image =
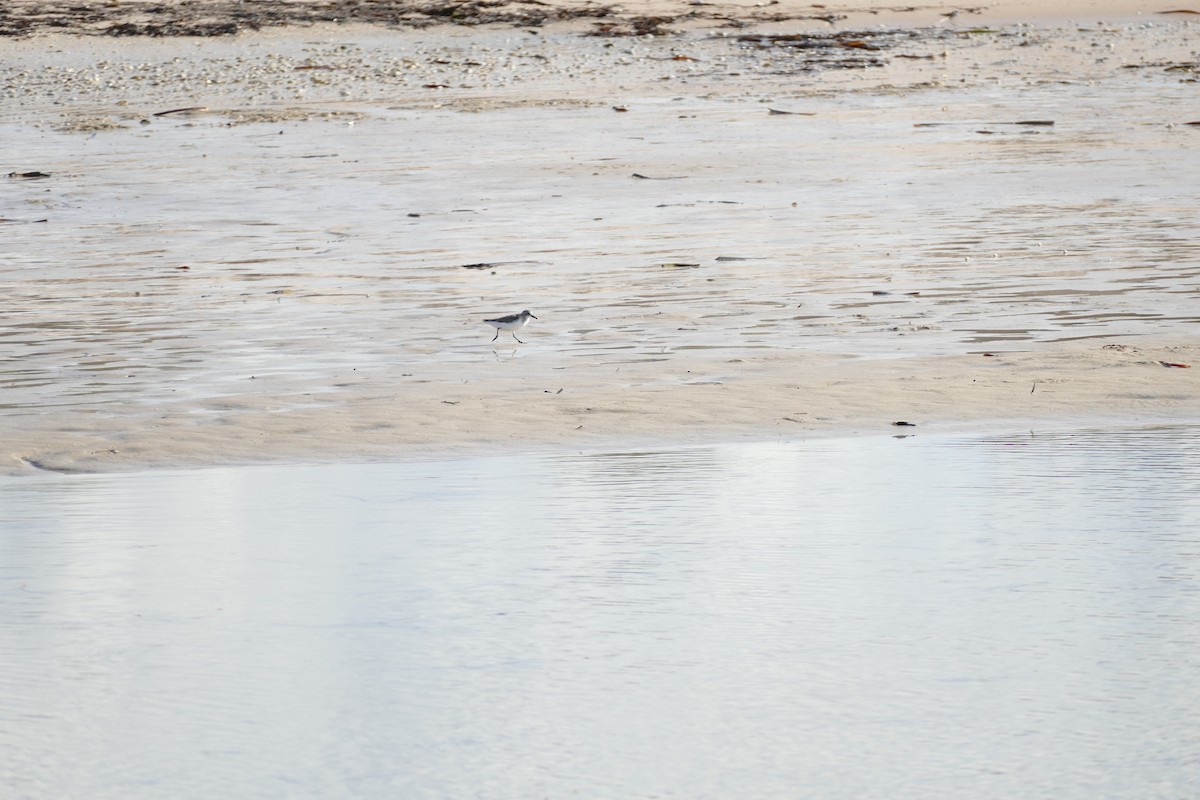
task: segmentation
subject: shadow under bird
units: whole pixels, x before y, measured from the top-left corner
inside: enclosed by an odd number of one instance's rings
[[[517,314],[510,315],[492,319],[483,320],[485,323],[496,328],[496,334],[492,341],[496,341],[501,331],[508,331],[512,332],[513,336],[519,343],[524,343],[516,335],[516,331],[527,325],[530,319],[538,319],[529,310],[525,310]]]

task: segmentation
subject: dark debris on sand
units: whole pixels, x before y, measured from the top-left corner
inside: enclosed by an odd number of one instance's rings
[[[884,66],[887,62],[882,52],[907,44],[914,44],[956,35],[953,31],[942,30],[889,28],[876,30],[759,34],[740,35],[736,38],[743,46],[770,50],[792,59],[791,68],[803,70],[832,68],[853,69]],[[916,58],[933,56],[917,56],[901,53],[901,57]]]
[[[183,36],[224,36],[271,27],[325,23],[355,23],[409,29],[448,24],[471,26],[493,24],[534,29],[555,22],[583,21],[592,25],[589,36],[667,35],[676,32],[671,26],[701,19],[720,26],[736,28],[759,22],[781,22],[793,20],[835,20],[828,12],[782,14],[766,6],[745,9],[735,17],[704,4],[695,4],[679,14],[650,16],[627,10],[622,6],[588,2],[575,6],[553,5],[537,0],[311,0],[164,0],[160,2],[103,2],[99,0],[65,3],[42,0],[6,0],[0,3],[0,36],[17,36],[54,31],[77,34],[166,37]]]

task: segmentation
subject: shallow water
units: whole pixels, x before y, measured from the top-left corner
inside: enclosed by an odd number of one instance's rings
[[[1200,492],[1200,447],[1194,427],[1007,436],[880,438],[364,466],[312,466],[0,479],[0,778],[11,798],[321,797],[1183,798],[1200,791]]]

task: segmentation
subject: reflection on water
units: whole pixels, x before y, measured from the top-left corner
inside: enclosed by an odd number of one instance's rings
[[[1194,428],[990,438],[870,439],[394,465],[236,469],[130,475],[0,479],[0,718],[0,763],[7,796],[67,798],[314,797],[1182,798],[1200,788],[1200,449]]]

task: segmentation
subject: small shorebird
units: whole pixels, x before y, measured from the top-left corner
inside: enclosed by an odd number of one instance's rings
[[[530,311],[525,310],[520,313],[483,321],[497,329],[496,334],[492,341],[495,342],[501,331],[512,331],[514,338],[520,343],[524,343],[516,335],[516,331],[528,324],[529,319],[538,319]]]

